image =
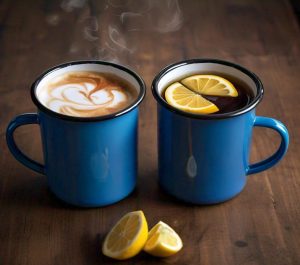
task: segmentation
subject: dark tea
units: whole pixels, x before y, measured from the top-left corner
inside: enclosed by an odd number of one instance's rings
[[[253,100],[254,96],[253,91],[244,83],[239,80],[230,77],[226,77],[222,75],[218,75],[228,80],[233,84],[236,89],[238,93],[237,97],[215,96],[202,95],[202,96],[215,104],[219,109],[219,111],[213,114],[220,114],[224,113],[233,112],[245,107],[246,106]]]
[[[219,110],[210,114],[222,114],[236,111],[243,108],[249,104],[253,100],[254,96],[253,91],[249,88],[247,84],[240,80],[231,76],[227,76],[223,74],[210,72],[208,73],[199,73],[199,75],[214,75],[225,79],[229,81],[234,87],[237,91],[238,95],[234,97],[230,96],[225,96],[207,95],[200,93],[198,94],[202,97],[217,106],[218,109]],[[165,96],[165,92],[168,86],[163,90],[162,97],[167,101]],[[180,82],[186,78],[182,78],[176,82],[183,84]],[[209,114],[207,113],[198,113],[201,114]],[[192,91],[197,94],[199,92]]]

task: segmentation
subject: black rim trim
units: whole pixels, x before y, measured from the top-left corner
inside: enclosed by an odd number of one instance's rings
[[[254,73],[239,65],[231,62],[217,59],[203,58],[205,59],[193,59],[181,61],[167,66],[162,70],[158,74],[154,79],[151,87],[152,93],[157,102],[171,111],[177,114],[189,117],[189,118],[204,119],[223,119],[232,117],[240,115],[250,111],[260,102],[263,96],[264,92],[263,84],[259,78]],[[254,82],[256,86],[257,90],[257,94],[254,98],[250,104],[236,111],[220,114],[211,114],[207,115],[203,114],[195,114],[186,112],[176,109],[171,106],[162,98],[158,92],[158,84],[162,77],[171,71],[179,67],[190,64],[194,64],[195,63],[213,63],[225,65],[239,70],[250,77]]]
[[[105,61],[95,60],[82,60],[80,61],[73,61],[60,64],[49,69],[42,73],[31,86],[31,96],[32,100],[39,110],[57,118],[71,121],[86,122],[98,121],[110,119],[120,116],[129,112],[137,107],[141,103],[145,96],[146,92],[146,86],[142,78],[135,72],[124,66],[109,62]],[[42,104],[38,99],[36,95],[36,89],[41,80],[47,75],[53,72],[62,68],[74,65],[79,65],[82,64],[94,64],[105,65],[113,67],[126,72],[134,77],[140,86],[140,90],[139,94],[134,102],[126,108],[118,112],[111,114],[102,116],[90,117],[80,117],[70,116],[55,112],[49,109]]]

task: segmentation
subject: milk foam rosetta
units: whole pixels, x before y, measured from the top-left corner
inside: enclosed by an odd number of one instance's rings
[[[108,75],[95,72],[68,72],[52,79],[45,84],[38,91],[37,95],[42,104],[54,111],[65,115],[83,117],[92,117],[105,115],[114,113],[127,107],[134,99],[133,91],[131,91],[121,82],[116,77],[112,78]]]

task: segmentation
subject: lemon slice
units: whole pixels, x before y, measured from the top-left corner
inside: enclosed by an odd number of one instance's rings
[[[160,221],[151,229],[148,235],[148,239],[144,248],[144,251],[154,256],[161,257],[167,257],[173,255],[179,251],[180,251],[183,246],[181,238],[178,235],[170,226],[161,221]]]
[[[111,230],[106,237],[103,244],[102,250],[103,254],[109,257],[116,259],[122,260],[127,259],[134,256],[140,252],[144,246],[147,240],[148,236],[148,227],[147,222],[144,215],[142,211],[135,211],[127,214],[121,218]]]
[[[238,93],[232,83],[225,79],[219,76],[213,75],[194,75],[186,78],[180,81],[181,83],[189,89],[194,91],[197,93],[205,95],[218,96],[224,96],[237,97]]]
[[[177,82],[172,84],[166,89],[165,94],[166,101],[172,106],[178,109],[188,112],[199,114],[204,113],[202,114],[207,114],[216,112],[219,110],[217,106],[211,102],[207,100],[200,95],[192,91],[181,84],[181,83]]]

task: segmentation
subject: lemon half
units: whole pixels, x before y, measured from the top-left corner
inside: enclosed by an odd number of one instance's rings
[[[181,84],[182,83],[177,82],[171,85],[166,89],[165,96],[167,102],[172,106],[178,109],[189,112],[194,113],[207,113],[205,114],[216,112],[219,110],[217,106],[200,95],[192,91]]]
[[[237,91],[231,82],[226,79],[219,76],[213,75],[193,75],[181,80],[180,82],[189,89],[197,93],[205,95],[218,96],[226,96],[235,97],[239,96]]]
[[[106,237],[103,244],[102,249],[103,254],[109,257],[116,259],[122,260],[130,258],[138,254],[143,248],[147,240],[148,236],[148,226],[143,211],[135,211],[127,214],[121,218],[111,230]]]
[[[161,257],[167,257],[173,255],[179,251],[180,251],[183,246],[182,240],[181,239],[177,233],[168,225],[161,221],[160,220],[150,231],[148,237],[148,239],[144,248],[144,251],[154,256]]]

